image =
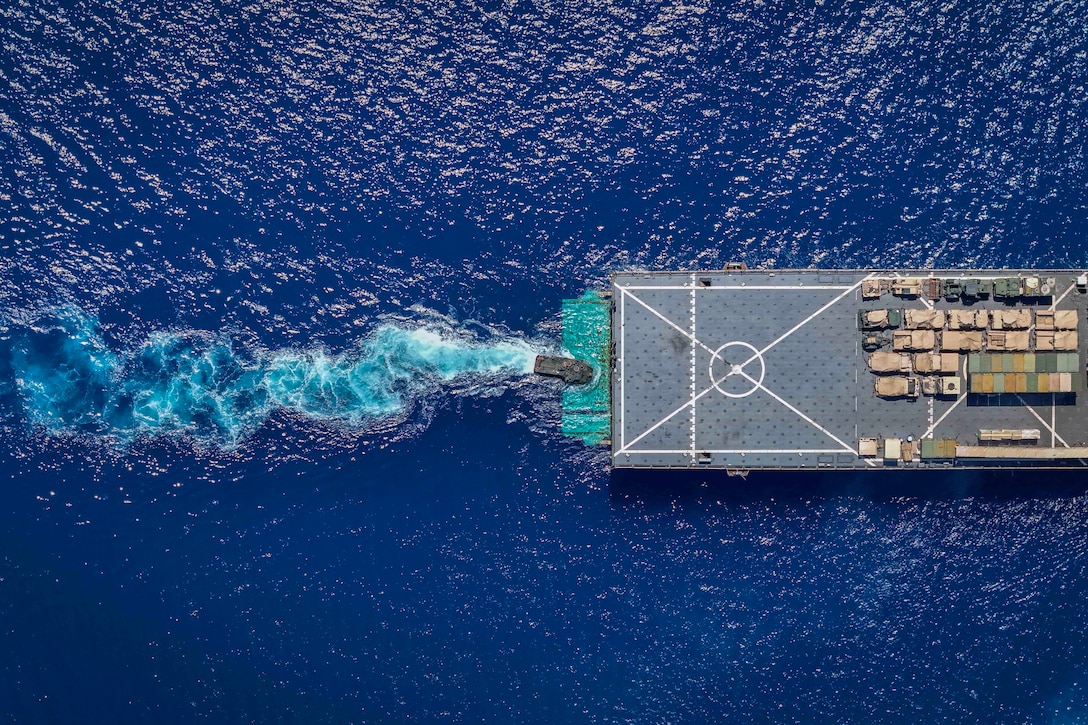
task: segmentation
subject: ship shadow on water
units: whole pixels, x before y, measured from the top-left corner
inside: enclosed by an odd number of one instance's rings
[[[730,476],[724,471],[670,469],[658,470],[617,469],[612,472],[610,483],[610,499],[614,505],[670,503],[689,501],[713,501],[739,504],[766,501],[806,501],[815,498],[867,498],[879,501],[904,498],[939,501],[981,498],[995,500],[1068,499],[1088,494],[1088,473],[1080,469],[1030,470],[1026,469],[988,471],[978,470],[952,470],[806,471],[752,472],[746,477]]]

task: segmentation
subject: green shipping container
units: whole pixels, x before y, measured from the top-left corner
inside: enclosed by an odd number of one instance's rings
[[[981,367],[981,356],[973,354],[968,356],[968,373],[977,373],[982,372]]]
[[[993,393],[1005,393],[1005,373],[995,373],[993,376]]]
[[[955,457],[956,439],[923,439],[921,442],[921,457],[924,459],[950,459]]]

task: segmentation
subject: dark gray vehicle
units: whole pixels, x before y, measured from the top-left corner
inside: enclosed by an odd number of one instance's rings
[[[534,372],[539,375],[558,378],[569,384],[586,384],[592,379],[593,371],[591,366],[586,362],[570,358],[540,355],[535,358]]]

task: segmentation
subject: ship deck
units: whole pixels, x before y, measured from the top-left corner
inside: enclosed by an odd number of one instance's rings
[[[1088,442],[1088,394],[1084,394],[1085,321],[1088,296],[1076,288],[1077,270],[746,270],[742,271],[618,273],[612,276],[612,461],[614,467],[760,469],[984,467],[1085,465]],[[1035,315],[1039,310],[1077,309],[1076,363],[1069,392],[970,393],[967,351],[957,358],[959,385],[951,394],[886,399],[877,396],[873,386],[879,376],[870,370],[858,317],[863,310],[988,310],[1033,309],[1028,334],[1036,345]],[[863,300],[862,285],[877,280],[886,287],[903,278],[992,281],[1016,276],[1054,278],[1054,292],[1046,297],[972,300],[897,296],[887,291],[878,298]],[[922,457],[922,440],[956,440],[955,455]],[[1014,431],[1013,436],[1038,430],[1038,439],[1022,442],[980,440],[982,431]],[[998,339],[984,329],[985,340]],[[1034,346],[1028,353],[1034,366]]]

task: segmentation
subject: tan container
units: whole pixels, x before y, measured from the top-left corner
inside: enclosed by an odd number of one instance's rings
[[[1059,392],[1072,392],[1072,373],[1059,373],[1060,384],[1059,388]]]
[[[1067,309],[1065,310],[1056,310],[1053,312],[1054,318],[1054,328],[1061,330],[1074,330],[1078,329],[1079,321],[1079,315],[1078,310]]]
[[[936,344],[936,335],[934,331],[930,330],[914,330],[910,332],[910,340],[909,344],[911,350],[924,351],[932,350]]]
[[[941,348],[943,351],[976,352],[981,351],[983,346],[982,331],[946,331],[942,333],[942,343]]]
[[[869,355],[868,362],[870,369],[875,373],[908,373],[912,371],[910,356],[902,353],[883,351],[877,351]]]
[[[932,373],[939,365],[939,356],[935,353],[917,353],[913,355],[913,362],[914,370],[921,374],[925,374]]]
[[[987,327],[988,317],[986,310],[950,310],[948,313],[948,329],[953,330],[971,330]]]
[[[1005,333],[1005,340],[1006,350],[1011,351],[1027,351],[1030,347],[1030,337],[1028,331],[1013,331]]]
[[[1055,329],[1055,311],[1051,310],[1040,310],[1036,312],[1035,321],[1036,330],[1048,331]]]
[[[1005,310],[993,310],[991,313],[991,322],[993,330],[1021,330],[1028,329],[1031,324],[1031,310],[1026,308],[1025,309]]]
[[[923,329],[934,330],[943,329],[945,322],[945,312],[940,310],[920,309],[907,309],[905,312],[906,323],[905,325],[907,329]]]
[[[1049,375],[1045,373],[1037,374],[1038,393],[1050,393],[1049,380]]]

